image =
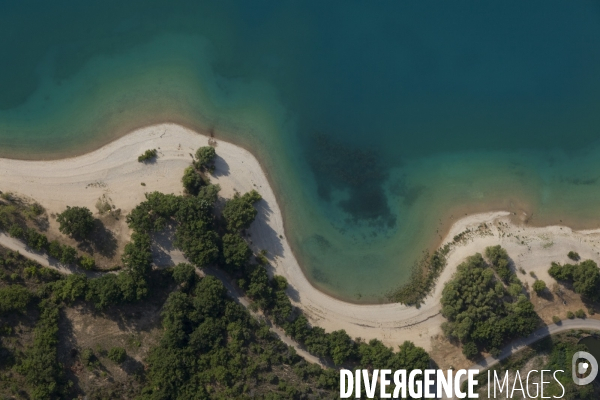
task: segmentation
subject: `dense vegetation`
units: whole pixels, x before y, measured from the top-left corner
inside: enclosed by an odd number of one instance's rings
[[[233,199],[229,200],[223,209],[222,214],[228,230],[232,232],[238,232],[248,228],[257,215],[257,211],[253,205],[258,201],[261,200],[261,196],[254,190],[251,191],[240,196],[237,192]]]
[[[483,350],[497,355],[502,345],[514,338],[526,336],[533,332],[540,322],[532,304],[523,293],[523,288],[519,280],[509,267],[509,259],[506,251],[499,246],[486,248],[486,255],[490,261],[489,265],[479,253],[470,257],[457,267],[456,273],[444,288],[441,301],[442,305],[442,313],[448,320],[442,327],[447,336],[463,343],[463,353],[469,358],[474,358]],[[497,279],[496,274],[502,279]]]
[[[549,275],[557,280],[572,284],[574,291],[580,294],[586,299],[592,301],[596,301],[600,300],[600,272],[596,263],[592,260],[586,260],[576,264],[569,264],[561,265],[557,263],[553,263],[549,270]]]
[[[375,339],[367,343],[353,340],[343,330],[327,333],[321,328],[311,326],[299,310],[294,309],[286,293],[287,283],[283,277],[267,275],[268,258],[265,252],[253,255],[243,235],[256,216],[255,203],[262,198],[255,190],[226,201],[221,213],[216,212],[218,186],[211,184],[205,173],[212,171],[213,147],[198,150],[192,169],[202,184],[182,196],[154,192],[146,195],[146,199],[127,216],[127,222],[134,232],[121,257],[123,268],[119,274],[108,273],[94,279],[81,274],[62,276],[51,270],[34,265],[20,257],[21,276],[35,276],[40,285],[25,288],[16,283],[20,278],[10,278],[9,284],[0,287],[0,311],[17,315],[31,314],[31,307],[35,307],[38,316],[33,341],[24,353],[13,352],[13,363],[1,372],[9,374],[12,386],[21,379],[26,383],[22,391],[34,398],[62,398],[75,393],[57,360],[57,323],[61,316],[60,309],[75,304],[89,304],[99,312],[108,312],[127,303],[144,301],[149,292],[149,278],[152,274],[151,233],[170,228],[174,229],[175,245],[183,251],[190,264],[179,264],[160,279],[166,287],[176,281],[179,289],[169,295],[162,312],[164,335],[146,361],[148,369],[135,378],[141,385],[137,394],[146,399],[193,398],[336,398],[339,385],[337,371],[309,364],[271,334],[267,325],[250,316],[247,310],[227,297],[223,284],[213,277],[197,278],[196,269],[215,265],[227,272],[252,301],[252,309],[262,309],[265,315],[314,354],[336,364],[348,367],[426,369],[429,363],[429,355],[422,349],[406,341],[396,352]],[[78,257],[76,250],[47,240],[33,228],[23,228],[0,209],[0,228],[20,228],[19,237],[60,259],[79,260],[80,265],[92,268],[93,259]],[[98,368],[99,362],[92,349],[82,349],[80,357],[85,368]],[[124,348],[114,347],[106,355],[107,359],[119,364],[128,357]],[[66,215],[63,222],[68,228],[67,234],[85,237],[86,233],[73,224],[72,215]],[[99,390],[90,398],[108,398],[113,396]]]
[[[52,257],[64,265],[77,264],[84,269],[89,270],[95,269],[95,260],[89,255],[85,254],[79,255],[78,251],[74,247],[62,244],[56,240],[50,241],[46,235],[39,232],[39,225],[45,226],[47,223],[45,211],[38,203],[27,203],[16,197],[4,193],[0,203],[0,230],[5,230],[12,237],[22,240],[33,250],[46,252]],[[92,214],[84,211],[86,218]]]
[[[150,150],[146,150],[143,154],[138,157],[138,162],[143,162],[143,163],[154,160],[157,156],[157,150],[155,149],[148,149]]]

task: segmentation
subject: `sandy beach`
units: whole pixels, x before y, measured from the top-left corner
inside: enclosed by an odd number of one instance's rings
[[[330,331],[344,328],[350,336],[366,339],[378,338],[387,344],[395,346],[408,339],[430,351],[433,337],[441,332],[440,325],[444,320],[440,313],[439,301],[444,284],[464,258],[477,252],[482,252],[486,246],[500,244],[505,247],[517,266],[523,268],[527,274],[518,276],[530,285],[535,281],[530,272],[550,285],[554,282],[546,273],[552,261],[568,262],[567,253],[571,250],[577,251],[584,259],[600,260],[600,231],[572,231],[569,227],[554,226],[541,228],[522,226],[512,223],[507,212],[494,212],[467,216],[454,223],[443,242],[451,241],[454,236],[468,229],[472,230],[459,245],[455,246],[448,256],[448,264],[439,279],[434,291],[419,309],[398,304],[368,305],[351,304],[333,298],[315,289],[305,277],[286,239],[282,214],[267,178],[258,161],[245,149],[216,139],[216,169],[211,181],[221,186],[220,197],[229,198],[237,191],[243,193],[255,188],[264,198],[258,205],[259,215],[250,229],[253,250],[267,249],[273,272],[286,277],[290,285],[288,292],[294,304],[303,310],[312,323]],[[163,124],[137,130],[93,152],[78,157],[51,161],[28,161],[0,159],[0,190],[30,197],[44,206],[49,214],[61,212],[67,206],[86,206],[95,212],[97,200],[105,196],[125,215],[143,199],[146,192],[182,193],[181,176],[191,161],[191,156],[198,147],[207,145],[210,138],[177,125]],[[136,158],[146,150],[154,148],[158,150],[157,162],[147,164],[139,163]],[[125,238],[129,232],[123,217],[112,230]],[[52,219],[50,229],[56,229]]]

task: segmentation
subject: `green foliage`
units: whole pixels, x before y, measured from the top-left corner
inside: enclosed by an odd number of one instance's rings
[[[180,197],[172,194],[163,194],[159,192],[145,193],[146,200],[134,208],[126,218],[126,221],[131,229],[139,232],[146,233],[163,230],[178,210]]]
[[[338,330],[327,335],[329,354],[336,365],[340,365],[354,357],[356,352],[356,348],[355,344],[352,340],[344,330]]]
[[[241,196],[237,192],[233,199],[227,201],[223,210],[222,214],[227,226],[228,230],[232,232],[238,232],[249,227],[256,217],[257,211],[254,207],[253,204],[260,200],[261,196],[254,190],[253,190]]]
[[[79,260],[78,264],[84,269],[89,271],[94,270],[96,265],[95,262],[94,258],[88,255],[84,254],[79,259]]]
[[[24,229],[24,238],[23,238],[29,247],[37,251],[42,251],[46,249],[49,243],[47,238],[44,234],[38,233],[36,229],[30,228]]]
[[[145,162],[154,160],[157,156],[157,150],[155,149],[148,149],[150,150],[146,150],[143,154],[138,157],[138,162]]]
[[[269,334],[268,328],[252,318],[245,309],[228,298],[221,282],[215,278],[208,276],[196,283],[196,287],[187,292],[175,292],[170,295],[162,311],[164,333],[158,346],[152,349],[147,360],[146,384],[142,392],[142,399],[248,398],[268,398],[259,393],[276,393],[281,388],[297,397],[310,386],[313,395],[321,393],[319,379],[324,373],[318,366],[314,368],[301,361],[295,352]],[[276,375],[283,364],[294,366],[287,369],[286,383]],[[321,382],[336,389],[335,374],[328,374]],[[297,374],[303,376],[294,383],[290,381]],[[279,395],[270,398],[286,398]]]
[[[184,174],[182,178],[182,182],[185,190],[187,194],[193,195],[197,195],[202,187],[207,185],[208,183],[202,176],[193,166],[190,166],[185,169]]]
[[[78,299],[84,298],[88,289],[88,280],[84,274],[71,274],[57,281],[52,284],[52,289],[54,294],[58,300],[69,304]]]
[[[582,309],[578,309],[575,313],[575,315],[577,318],[584,319],[586,316],[586,314],[584,310]]]
[[[546,283],[542,280],[537,280],[533,283],[532,287],[535,292],[539,294],[543,293],[546,289],[547,288]]]
[[[91,211],[85,207],[71,207],[67,206],[66,210],[57,215],[57,221],[60,224],[59,229],[62,233],[70,236],[78,240],[84,239],[91,233],[94,228],[94,219]]]
[[[76,249],[70,246],[63,246],[62,248],[62,252],[59,260],[62,264],[67,265],[75,263],[77,259],[77,253]]]
[[[207,170],[212,171],[213,167],[212,164],[216,154],[214,147],[209,146],[205,146],[200,148],[196,151],[195,156],[196,160],[194,164],[195,164],[196,168],[203,170]]]
[[[25,232],[19,225],[15,224],[14,224],[12,225],[11,225],[8,232],[10,236],[16,238],[20,239],[24,239],[25,237]]]
[[[17,312],[24,313],[28,304],[32,299],[31,293],[24,287],[17,285],[11,285],[9,286],[0,288],[0,316],[10,312]]]
[[[112,347],[108,352],[107,357],[112,361],[118,364],[119,364],[123,363],[126,359],[127,358],[127,354],[125,349],[121,347]]]
[[[117,304],[122,301],[123,298],[118,276],[115,274],[105,274],[98,278],[92,279],[88,281],[88,290],[86,293],[85,300],[93,303],[97,309],[104,309],[112,305]]]
[[[455,275],[445,286],[442,293],[442,313],[448,320],[443,326],[443,330],[447,335],[460,341],[464,344],[472,342],[479,348],[495,351],[512,338],[525,336],[533,332],[539,321],[531,303],[521,292],[522,288],[513,291],[509,301],[506,300],[509,296],[501,283],[496,281],[493,272],[488,266],[480,254],[475,254],[458,266]],[[500,255],[497,259],[503,259],[505,252],[494,249],[490,253],[492,261],[494,255]],[[467,351],[472,350],[471,344]]]
[[[595,301],[600,299],[600,272],[596,263],[592,260],[586,260],[576,264],[566,264],[562,266],[556,263],[552,263],[552,265],[548,272],[554,278],[560,281],[564,281],[572,283],[574,291],[591,300]]]
[[[568,258],[576,262],[580,260],[580,256],[577,252],[573,251],[569,251],[568,255],[567,253]]]
[[[560,317],[559,317],[555,315],[552,317],[553,323],[557,324],[561,321]]]
[[[126,245],[121,259],[125,267],[131,271],[135,276],[141,279],[150,271],[152,264],[151,239],[148,234],[135,232],[131,235],[131,241]]]
[[[409,305],[414,305],[419,306],[431,291],[434,286],[437,279],[446,265],[446,256],[450,249],[450,245],[446,245],[430,254],[427,251],[423,256],[413,267],[411,277],[409,282],[393,292],[388,297],[391,301]]]
[[[6,230],[10,228],[11,226],[16,224],[16,223],[19,218],[19,210],[15,205],[11,204],[0,204],[0,229]]]
[[[566,315],[568,319],[574,319],[575,315],[572,311],[567,311],[567,314]]]
[[[196,277],[195,267],[190,264],[186,263],[180,263],[173,268],[172,274],[173,278],[177,283],[182,284],[184,283],[191,284],[193,283]]]
[[[240,268],[247,263],[252,253],[246,241],[238,234],[232,234],[228,233],[222,236],[222,240],[223,254],[225,263],[236,268]]]
[[[218,235],[214,229],[213,224],[212,204],[203,199],[196,197],[185,197],[180,200],[180,205],[175,217],[179,224],[176,232],[174,245],[182,250],[188,260],[198,267],[204,267],[216,261],[219,255]]]
[[[510,281],[512,276],[514,275],[509,266],[509,258],[506,250],[499,245],[495,246],[486,247],[485,254],[490,261],[492,267],[503,281],[507,283]]]
[[[47,300],[42,300],[39,305],[40,312],[40,316],[34,331],[34,341],[33,346],[27,349],[20,365],[17,366],[17,371],[21,374],[25,376],[26,381],[33,389],[31,395],[33,399],[54,399],[61,398],[62,389],[61,384],[63,377],[62,369],[57,359],[57,351],[56,346],[58,342],[57,336],[58,332],[59,307],[51,301]]]
[[[462,352],[465,357],[472,360],[476,358],[479,354],[479,351],[476,344],[474,342],[470,341],[465,343],[464,343],[462,348]]]

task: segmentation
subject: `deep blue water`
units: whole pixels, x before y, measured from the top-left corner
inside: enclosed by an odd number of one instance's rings
[[[600,121],[600,4],[593,1],[459,1],[455,2],[259,1],[26,1],[0,1],[0,154],[8,156],[48,157],[90,149],[127,130],[150,123],[173,121],[200,128],[213,128],[219,136],[248,146],[267,167],[283,204],[289,238],[310,279],[323,290],[354,301],[375,301],[407,279],[411,267],[424,249],[432,247],[446,224],[465,212],[500,209],[533,213],[533,223],[567,222],[596,228],[600,221],[596,204],[600,194],[598,132]]]

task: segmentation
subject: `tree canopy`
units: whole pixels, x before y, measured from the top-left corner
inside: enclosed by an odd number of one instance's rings
[[[196,160],[194,164],[198,169],[203,170],[210,170],[212,166],[213,161],[216,155],[214,147],[210,146],[205,146],[200,148],[196,151],[195,156]]]
[[[458,266],[456,272],[453,277],[445,286],[442,293],[442,314],[448,321],[444,323],[443,330],[447,336],[458,339],[463,345],[463,351],[466,356],[473,357],[482,349],[489,351],[493,354],[499,351],[500,347],[512,338],[525,336],[533,332],[540,321],[533,309],[533,304],[521,293],[522,287],[515,283],[517,290],[512,293],[506,290],[503,284],[495,278],[494,270],[490,268],[481,255],[477,253]],[[493,263],[500,267],[508,265],[508,256],[503,249],[491,248],[485,249]],[[513,281],[514,277],[505,275],[503,279]],[[472,350],[476,347],[478,349],[476,353]]]
[[[553,262],[548,274],[557,280],[572,283],[574,291],[591,300],[595,301],[600,299],[600,272],[596,263],[592,260],[586,260],[576,264],[569,264],[561,265]]]
[[[256,217],[257,211],[252,205],[261,199],[260,194],[254,190],[249,192],[242,195],[237,194],[231,199],[227,201],[223,210],[222,215],[226,222],[227,228],[232,232],[238,232],[249,227]]]
[[[91,211],[85,207],[77,207],[79,206],[71,207],[67,206],[66,210],[57,215],[57,220],[60,224],[59,229],[62,233],[79,240],[86,238],[94,229],[94,218]]]

